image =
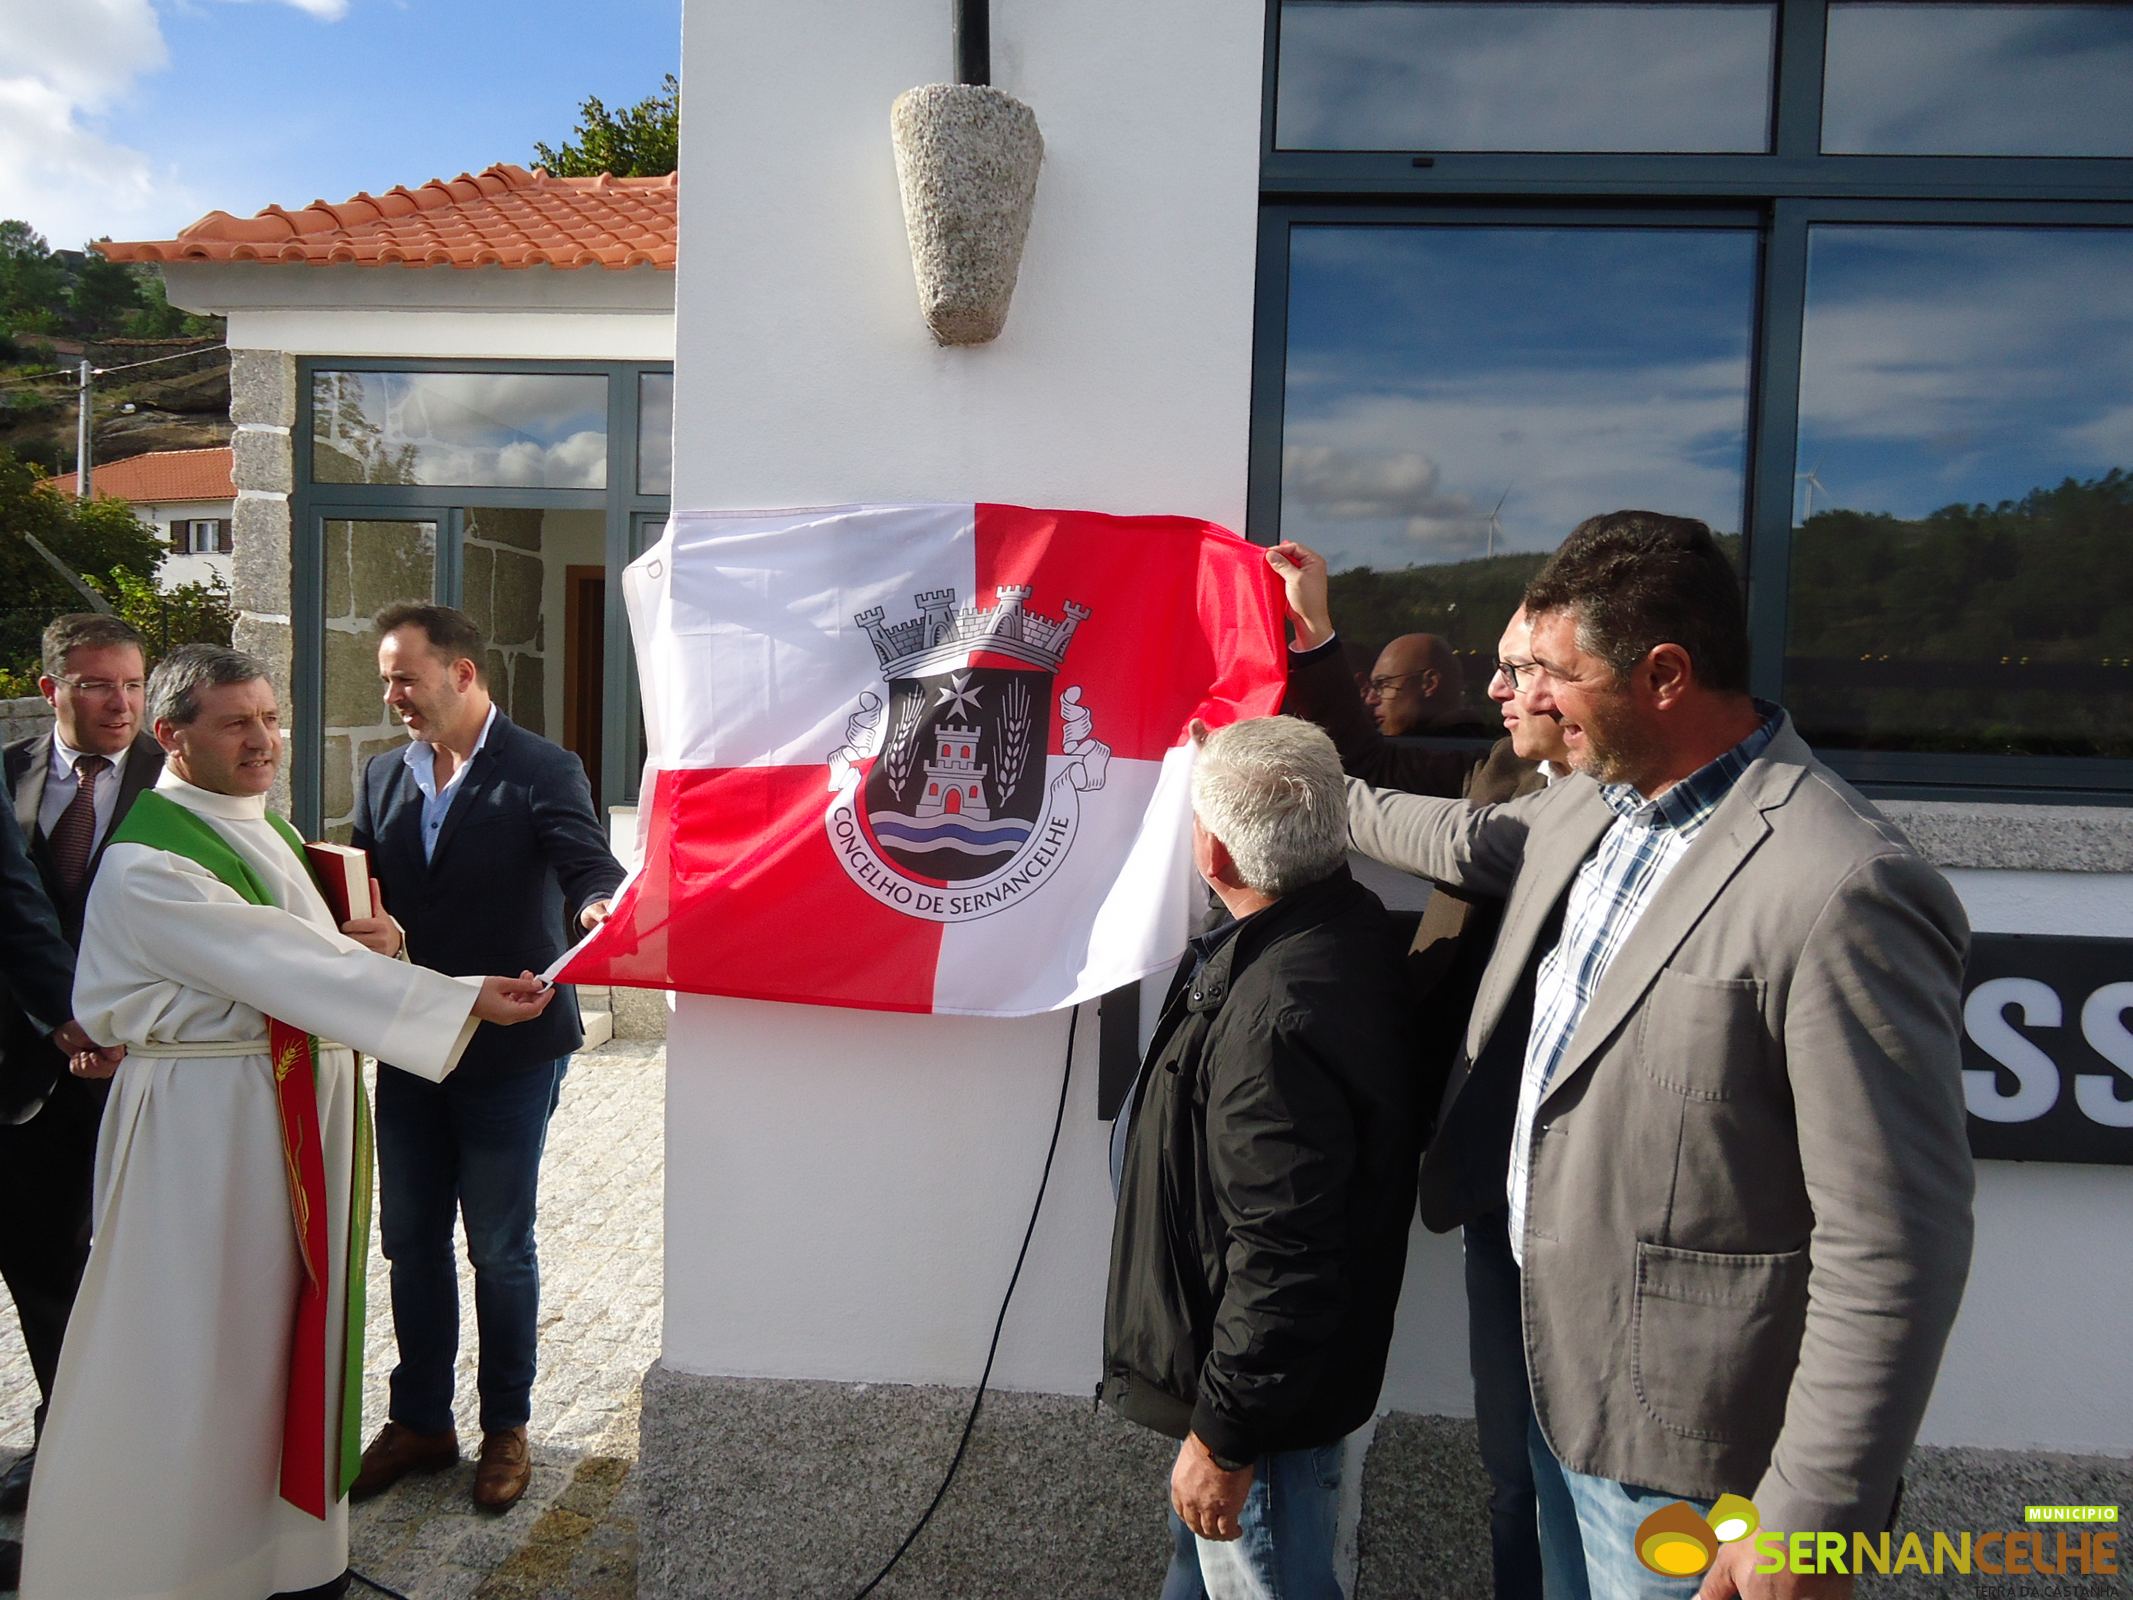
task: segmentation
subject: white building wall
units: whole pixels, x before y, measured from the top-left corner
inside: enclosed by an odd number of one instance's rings
[[[230,348],[371,357],[666,361],[674,351],[674,274],[651,267],[625,269],[328,267],[294,264],[176,262],[162,267],[171,301],[189,310],[226,315]]]
[[[996,16],[994,81],[1034,106],[1049,148],[1021,282],[1004,336],[981,350],[937,350],[917,314],[886,123],[897,92],[948,75],[946,15],[928,0],[884,0],[863,8],[800,0],[777,8],[690,8],[677,363],[676,507],[761,507],[907,498],[971,499],[1193,514],[1240,526],[1245,488],[1262,20],[1258,7],[1197,0],[1152,9],[1120,0],[1067,0]],[[1006,1023],[905,1017],[681,997],[669,1036],[666,1362],[703,1374],[970,1384],[975,1379],[1035,1188],[1058,1085],[1065,1018]],[[2133,1451],[2133,1404],[2116,1350],[2133,1311],[2133,1176],[2123,1169],[1983,1164],[1976,1269],[1925,1433],[1933,1443]],[[1094,1100],[1094,1016],[1085,1019],[1058,1162],[994,1375],[1006,1387],[1084,1394],[1095,1381],[1110,1204]],[[1459,1241],[1417,1229],[1384,1403],[1391,1410],[1470,1414]],[[1960,871],[1953,875],[1979,930],[2133,935],[2133,883],[2122,877]]]
[[[994,83],[1032,105],[1049,148],[1014,309],[998,342],[972,351],[935,348],[919,317],[889,138],[889,106],[901,90],[950,76],[948,12],[932,0],[797,1],[774,7],[692,6],[685,36],[681,266],[678,278],[676,507],[753,507],[901,499],[973,499],[1201,516],[1239,527],[1245,496],[1262,14],[1230,0],[1071,0],[994,12]],[[669,1031],[667,1363],[697,1373],[974,1383],[1037,1183],[1060,1081],[1067,1019],[931,1019],[683,997]],[[994,1375],[1005,1386],[1085,1394],[1095,1382],[1110,1215],[1104,1129],[1094,1118],[1095,1019],[1090,1008],[1053,1179]]]

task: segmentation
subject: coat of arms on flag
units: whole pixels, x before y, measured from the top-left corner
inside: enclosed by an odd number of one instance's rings
[[[1066,859],[1075,839],[1079,792],[1102,789],[1110,751],[1092,736],[1092,714],[1072,687],[1060,699],[1061,754],[1049,756],[1055,678],[1088,607],[1068,599],[1058,620],[1028,611],[1029,585],[1001,585],[992,608],[957,603],[953,588],[918,593],[914,618],[888,625],[878,606],[853,618],[875,646],[890,698],[864,692],[846,729],[851,742],[830,754],[833,786],[845,797],[825,818],[834,849],[852,879],[893,909],[943,922],[987,915],[1035,892]],[[874,757],[863,781],[851,758],[863,751]]]
[[[1195,903],[1189,857],[1191,720],[1217,724],[1278,709],[1286,662],[1279,589],[1257,548],[1210,523],[987,505],[912,505],[747,513],[681,513],[625,577],[647,715],[644,864],[618,894],[614,915],[561,966],[561,979],[896,1010],[1015,1016],[1071,1004],[1166,967],[1182,946]]]

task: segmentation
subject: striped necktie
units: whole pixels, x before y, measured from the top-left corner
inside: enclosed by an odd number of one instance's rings
[[[97,776],[111,765],[107,758],[91,754],[78,757],[74,769],[77,791],[54,825],[49,841],[55,871],[62,888],[70,894],[78,891],[87,875],[96,840],[95,785]]]

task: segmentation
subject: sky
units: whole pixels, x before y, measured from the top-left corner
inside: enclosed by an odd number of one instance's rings
[[[56,248],[76,248],[91,238],[164,239],[213,209],[247,216],[270,204],[299,206],[511,162],[532,165],[535,141],[558,145],[570,136],[581,100],[594,94],[613,107],[641,100],[678,66],[681,0],[520,0],[509,8],[477,0],[0,0],[0,217],[25,219]]]

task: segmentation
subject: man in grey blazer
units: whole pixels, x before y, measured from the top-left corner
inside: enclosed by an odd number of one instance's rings
[[[1738,579],[1703,523],[1631,510],[1583,523],[1530,585],[1532,710],[1557,720],[1577,779],[1486,809],[1350,785],[1352,842],[1379,860],[1507,905],[1446,1101],[1510,1077],[1520,1086],[1508,1147],[1479,1138],[1432,1146],[1424,1164],[1509,1171],[1510,1237],[1523,1266],[1524,1336],[1538,1422],[1570,1485],[1593,1597],[1845,1594],[1849,1579],[1755,1574],[1752,1542],[1724,1545],[1701,1577],[1656,1577],[1635,1554],[1639,1523],[1678,1498],[1704,1508],[1722,1492],[1750,1496],[1770,1531],[1873,1531],[1886,1526],[1968,1271],[1973,1185],[1959,1069],[1960,979],[1969,931],[1952,889],[1867,803],[1816,760],[1781,709],[1748,697],[1746,628]]]

